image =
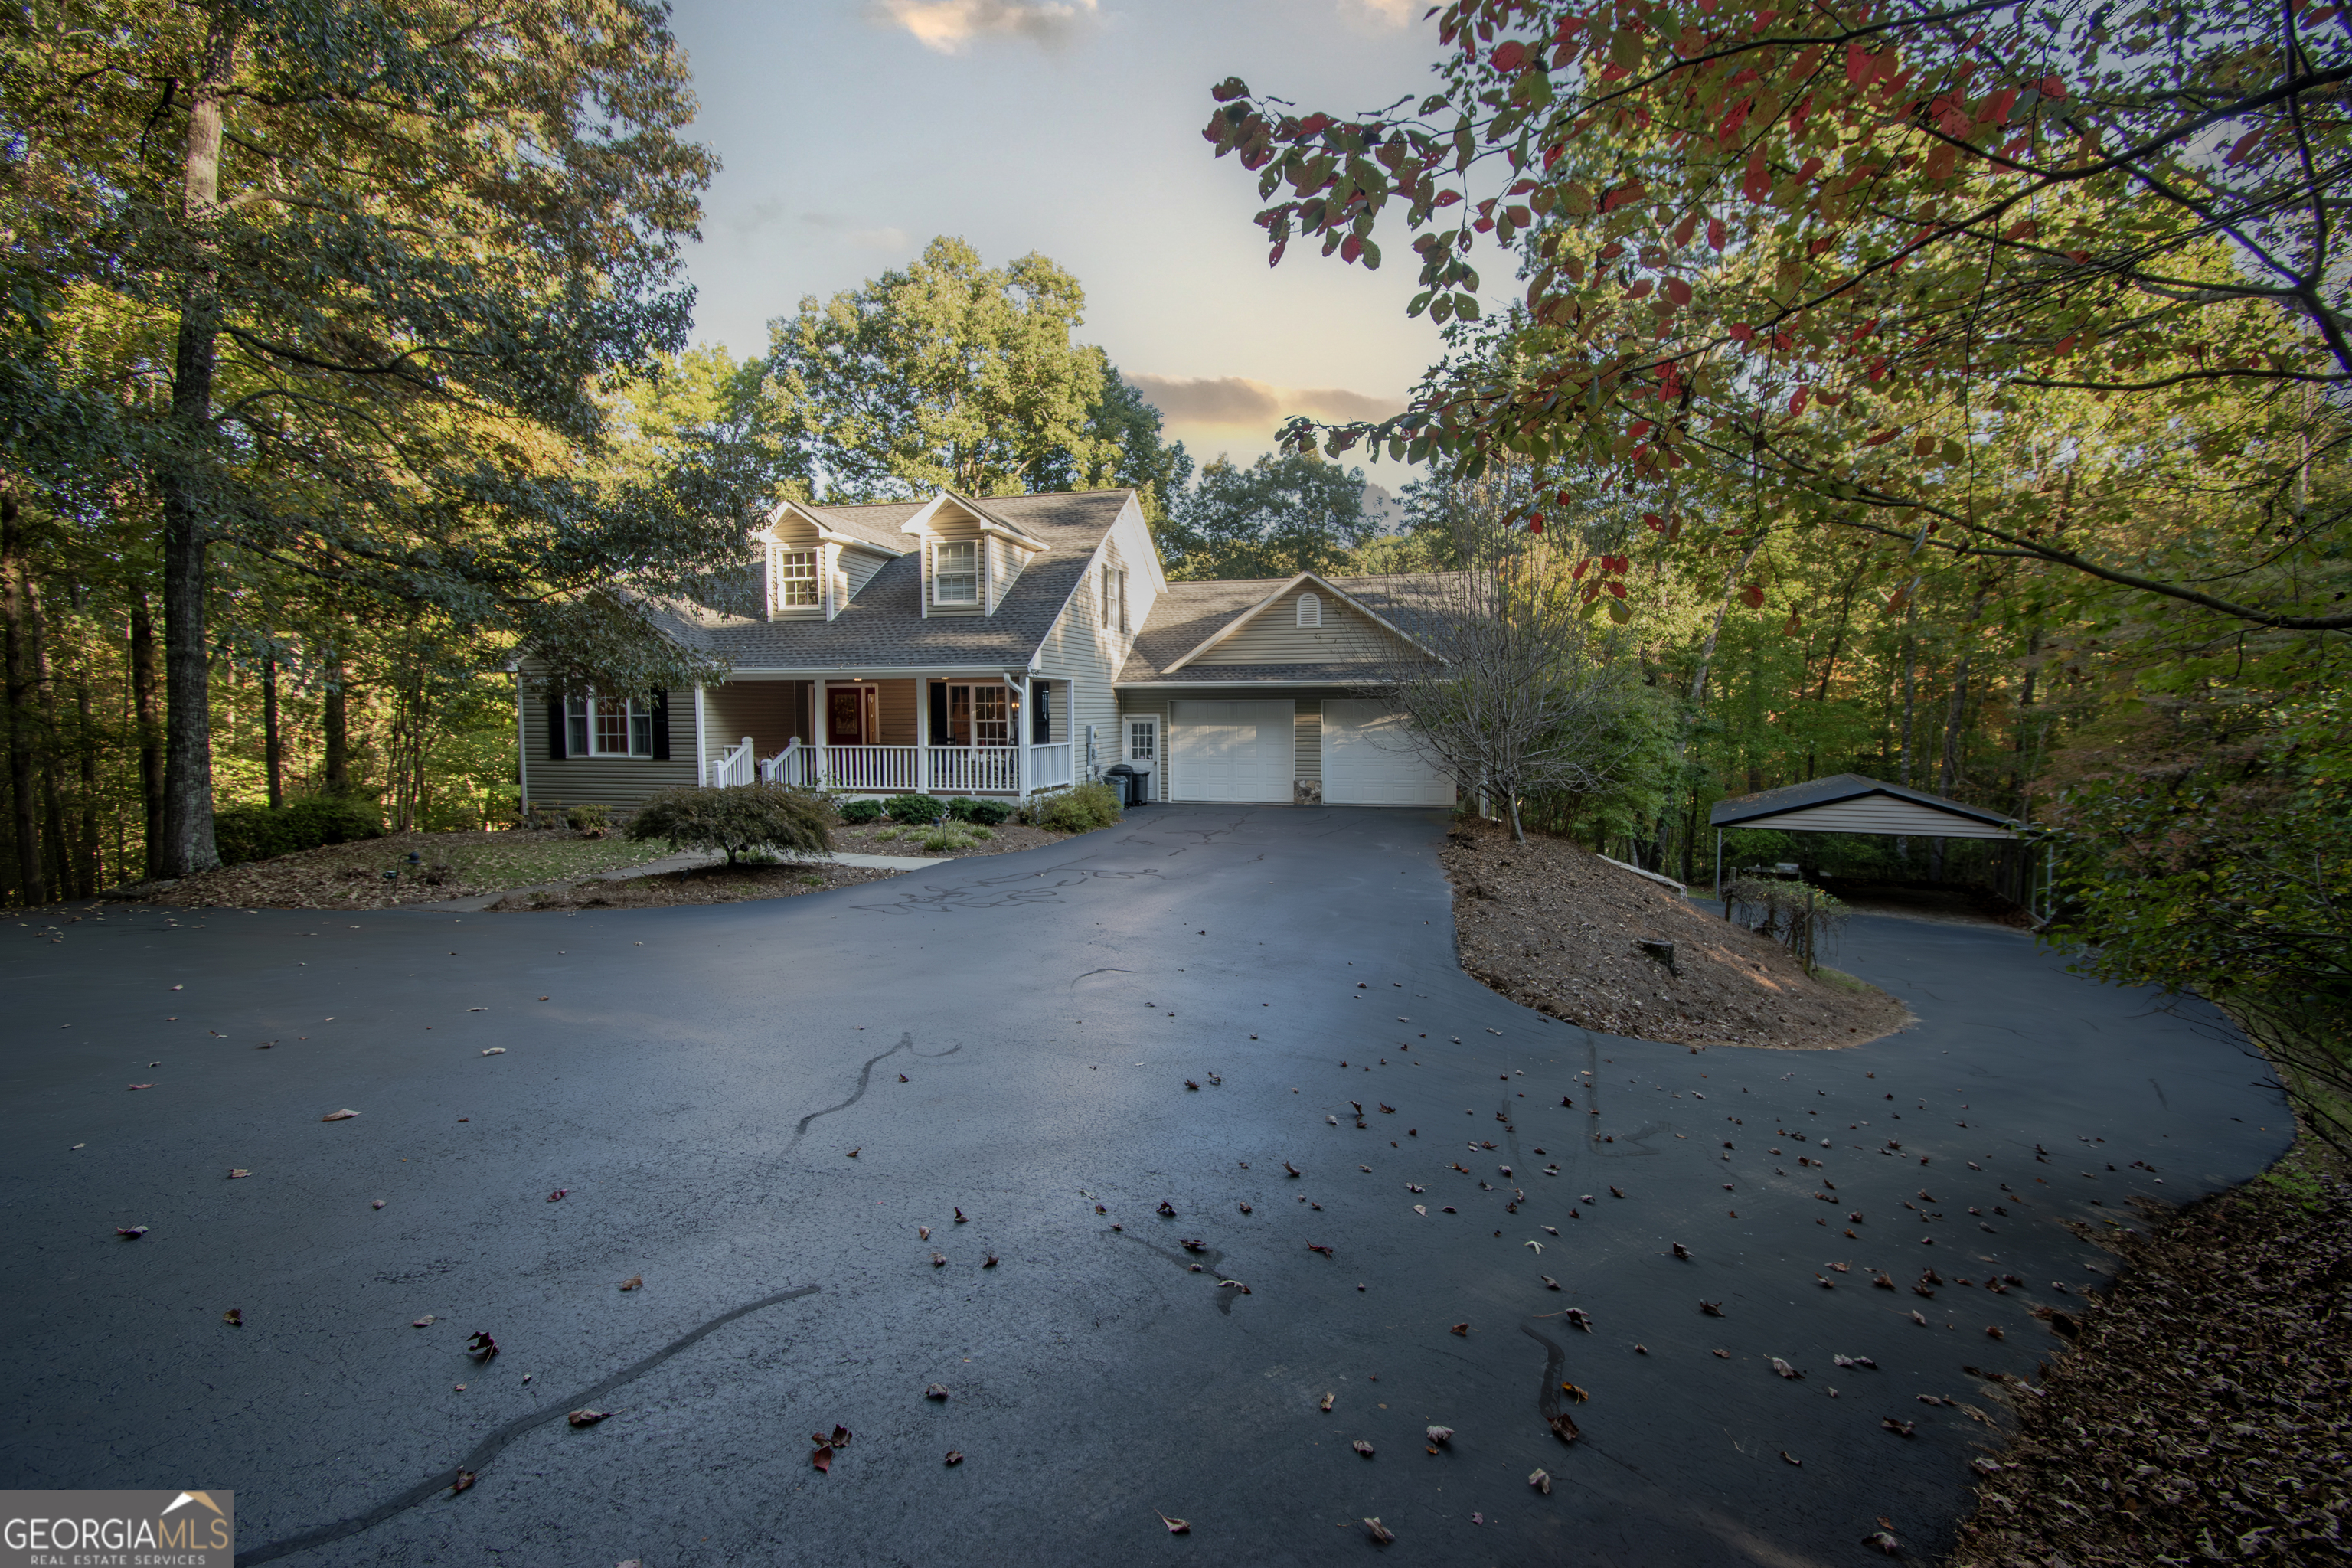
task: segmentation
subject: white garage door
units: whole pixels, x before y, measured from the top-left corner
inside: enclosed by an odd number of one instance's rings
[[[1381,702],[1360,700],[1328,700],[1323,703],[1322,752],[1324,798],[1328,804],[1382,805],[1450,805],[1455,800],[1452,781],[1431,766],[1406,734],[1402,718]]]
[[[1172,704],[1171,746],[1173,760],[1172,797],[1183,801],[1287,803],[1293,798],[1295,703],[1283,701],[1180,701]]]

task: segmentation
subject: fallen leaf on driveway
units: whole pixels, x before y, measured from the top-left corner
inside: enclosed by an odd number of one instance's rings
[[[1560,1386],[1562,1392],[1578,1403],[1589,1402],[1590,1397],[1589,1392],[1571,1383],[1564,1382]]]
[[[1613,1197],[1623,1199],[1626,1195],[1622,1190],[1612,1185],[1608,1188]]]
[[[1790,1465],[1801,1468],[1802,1460],[1796,1458],[1785,1450],[1780,1450],[1780,1457]]]
[[[927,1226],[918,1226],[919,1240],[929,1240],[930,1236],[930,1227]]]
[[[570,1426],[576,1428],[583,1428],[592,1426],[608,1418],[612,1413],[587,1408],[570,1411],[566,1418]]]
[[[150,1089],[155,1086],[152,1083],[129,1084],[128,1089],[134,1091]]]
[[[946,1455],[944,1460],[945,1466],[953,1467],[961,1463],[964,1458],[963,1454],[959,1450],[950,1449]]]
[[[643,1282],[641,1275],[634,1275],[619,1285],[618,1289],[623,1291],[633,1291],[642,1288]]]
[[[1450,1331],[1453,1334],[1465,1338],[1469,1331],[1469,1325],[1466,1321],[1453,1326]]]
[[[1454,1429],[1443,1426],[1432,1425],[1425,1427],[1425,1436],[1428,1442],[1433,1445],[1442,1446],[1447,1445],[1454,1434]]]
[[[1538,1468],[1528,1477],[1528,1484],[1541,1494],[1549,1495],[1552,1489],[1552,1479],[1547,1471]]]
[[[986,1255],[982,1268],[993,1268],[999,1265],[999,1258],[992,1252]]]
[[[828,1473],[835,1451],[831,1446],[821,1444],[814,1451],[812,1457],[813,1467],[821,1473]]]
[[[499,1347],[495,1340],[487,1331],[477,1331],[468,1337],[466,1347],[468,1353],[485,1362],[498,1354]]]
[[[1563,1288],[1551,1277],[1538,1273],[1538,1277],[1548,1289],[1558,1291]]]
[[[1883,1417],[1882,1426],[1885,1429],[1908,1438],[1914,1436],[1915,1423],[1907,1421],[1898,1421],[1890,1417]]]
[[[1425,1216],[1427,1212],[1426,1205],[1413,1205],[1412,1207],[1416,1214]]]
[[[1189,1533],[1191,1526],[1187,1521],[1168,1516],[1155,1510],[1155,1515],[1161,1520],[1169,1533],[1172,1535]]]
[[[1332,1409],[1336,1396],[1335,1393],[1327,1393],[1318,1403],[1318,1406],[1321,1411],[1328,1413]]]
[[[1283,1165],[1289,1177],[1298,1177],[1303,1173],[1286,1160]]]
[[[427,1327],[437,1321],[436,1315],[428,1314],[412,1321],[412,1328],[423,1328]]]
[[[1385,1527],[1378,1517],[1366,1517],[1363,1521],[1372,1541],[1381,1544],[1392,1543],[1396,1538],[1393,1531]]]
[[[568,1194],[568,1189],[557,1189],[550,1194],[546,1201],[550,1203],[559,1202]]]
[[[1895,1537],[1890,1531],[1881,1531],[1863,1538],[1863,1544],[1868,1545],[1888,1556],[1900,1555],[1901,1549]]]
[[[959,1207],[953,1209],[954,1224],[961,1225],[968,1223],[968,1219]]]
[[[932,1267],[937,1268],[943,1267],[948,1261],[942,1253],[935,1251],[930,1255],[930,1260]]]
[[[1720,1302],[1701,1300],[1699,1306],[1702,1312],[1708,1316],[1720,1318],[1725,1316]]]
[[[1802,1379],[1803,1373],[1784,1360],[1777,1356],[1769,1358],[1772,1370],[1783,1379]]]
[[[358,1117],[362,1113],[347,1109],[341,1109],[320,1117],[321,1121],[337,1121]],[[466,1484],[470,1485],[470,1479]]]
[[[1566,1444],[1574,1442],[1581,1434],[1570,1416],[1564,1412],[1549,1416],[1547,1420],[1548,1426],[1554,1436]]]
[[[136,1239],[146,1235],[150,1227],[144,1225],[116,1227],[116,1233],[121,1237],[127,1239]]]
[[[1363,1439],[1356,1439],[1351,1442],[1351,1447],[1361,1456],[1368,1458],[1372,1458],[1375,1450],[1372,1444]]]
[[[1328,1246],[1308,1243],[1307,1249],[1328,1258],[1335,1257],[1334,1249]]]
[[[222,1321],[230,1326],[242,1327],[244,1320],[241,1310],[233,1308],[224,1312]]]
[[[934,1383],[927,1387],[923,1394],[925,1397],[932,1400],[944,1401],[950,1397],[950,1391],[943,1384]]]
[[[386,1200],[379,1199],[371,1200],[372,1209],[380,1210],[386,1205]]]
[[[238,1179],[249,1176],[251,1173],[250,1169],[232,1168],[228,1173],[228,1179]]]
[[[454,1497],[462,1493],[475,1484],[477,1478],[475,1472],[459,1468],[450,1490],[450,1495]]]
[[[863,1145],[847,1152],[845,1157],[854,1159],[858,1157]]]
[[[490,1047],[481,1050],[480,1055],[484,1057],[500,1054],[506,1054],[507,1047]]]

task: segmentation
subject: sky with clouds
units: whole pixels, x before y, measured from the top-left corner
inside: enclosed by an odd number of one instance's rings
[[[1403,316],[1416,266],[1402,242],[1379,274],[1303,252],[1269,270],[1254,178],[1202,140],[1213,85],[1230,75],[1307,106],[1363,111],[1427,89],[1435,38],[1424,0],[675,0],[674,27],[690,54],[702,111],[694,132],[723,159],[689,267],[698,289],[697,335],[744,355],[764,351],[768,320],[910,260],[933,235],[962,236],[992,265],[1037,250],[1075,273],[1088,294],[1084,340],[1100,343],[1199,458],[1265,452],[1283,416],[1371,417],[1392,413],[1438,348],[1434,329]],[[1406,473],[1381,462],[1370,476],[1393,487]],[[1507,265],[1489,279],[1509,290]]]

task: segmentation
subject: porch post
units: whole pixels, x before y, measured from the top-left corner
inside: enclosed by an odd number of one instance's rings
[[[1722,861],[1724,837],[1723,830],[1718,828],[1717,836],[1716,857],[1716,890],[1723,904],[1723,916],[1727,921],[1729,917],[1729,900],[1724,888],[1722,877]]]
[[[1017,689],[1020,695],[1018,710],[1012,715],[1011,734],[1014,755],[1014,792],[1016,802],[1026,798],[1029,776],[1028,748],[1025,733],[1030,719],[1028,704],[1034,685],[1025,673]]]
[[[919,676],[914,679],[917,689],[915,695],[917,742],[916,793],[928,795],[930,791],[929,715],[929,689],[932,677]]]
[[[813,708],[811,727],[815,739],[815,787],[822,789],[830,787],[827,687],[822,676],[813,679]]]
[[[705,689],[703,683],[697,681],[695,688],[694,714],[694,742],[697,762],[697,786],[709,786],[709,763],[705,735],[706,720]]]

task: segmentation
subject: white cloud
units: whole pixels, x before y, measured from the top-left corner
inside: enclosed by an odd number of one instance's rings
[[[1365,13],[1391,26],[1404,26],[1417,20],[1430,9],[1429,0],[1348,0],[1351,8]]]
[[[1283,419],[1297,414],[1334,420],[1378,420],[1402,413],[1405,405],[1402,399],[1377,397],[1341,388],[1286,388],[1247,377],[1180,378],[1146,374],[1127,374],[1124,378],[1173,425],[1225,426],[1265,431]]]
[[[856,247],[903,254],[910,249],[911,240],[908,231],[894,226],[852,226],[854,221],[835,214],[817,212],[807,212],[798,215],[797,221],[807,228],[839,237]],[[767,208],[782,205],[763,202],[756,210],[764,213]]]
[[[1018,37],[1050,48],[1066,43],[1092,26],[1097,17],[1098,0],[876,0],[875,14],[885,25],[902,26],[928,49],[952,54],[973,37],[999,36]],[[1378,0],[1383,6],[1400,0]]]

